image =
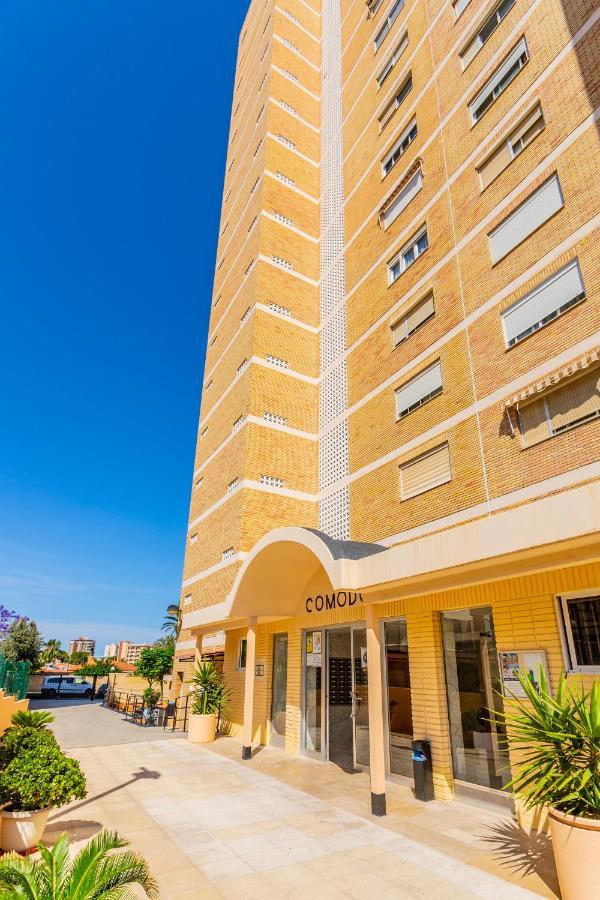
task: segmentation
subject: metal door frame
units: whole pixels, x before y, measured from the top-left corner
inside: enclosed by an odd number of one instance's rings
[[[272,634],[271,651],[271,658],[272,662],[271,667],[271,698],[269,714],[269,745],[277,747],[281,749],[285,747],[285,732],[283,736],[277,735],[277,740],[273,744],[273,729],[272,725],[273,719],[273,704],[275,677],[275,664],[276,660],[275,653],[276,639],[285,636],[286,640],[286,683],[285,687],[286,703],[286,733],[287,731],[287,678],[289,670],[289,632],[275,632]]]

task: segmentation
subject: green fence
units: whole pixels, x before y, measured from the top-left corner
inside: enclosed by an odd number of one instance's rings
[[[0,687],[5,693],[14,695],[19,699],[24,699],[26,695],[28,686],[30,669],[30,663],[25,661],[15,663],[7,660],[4,655],[0,653]]]

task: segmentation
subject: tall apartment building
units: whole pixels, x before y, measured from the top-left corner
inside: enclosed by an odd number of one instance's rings
[[[69,642],[69,654],[77,652],[84,652],[91,656],[94,656],[96,641],[85,637],[80,637]]]
[[[205,634],[225,631],[225,677],[234,694],[228,713],[247,758],[255,742],[370,769],[373,812],[384,813],[386,780],[412,776],[412,741],[430,742],[436,797],[503,788],[509,776],[505,751],[485,709],[502,703],[494,692],[515,690],[515,669],[546,665],[554,684],[562,668],[587,684],[600,673],[600,345],[599,261],[598,8],[587,0],[252,0],[240,39],[181,601],[183,624],[174,667],[182,685]]]

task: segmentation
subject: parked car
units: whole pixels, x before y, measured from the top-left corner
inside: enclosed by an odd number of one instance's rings
[[[108,691],[108,684],[104,683],[97,688],[95,696],[97,700],[98,699],[104,700]]]
[[[88,698],[92,695],[93,685],[88,681],[79,676],[74,675],[60,676],[45,676],[40,693],[45,697],[53,697],[70,695],[80,696]]]

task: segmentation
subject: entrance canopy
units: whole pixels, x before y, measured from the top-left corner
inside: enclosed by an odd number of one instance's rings
[[[337,591],[351,591],[359,588],[359,560],[386,551],[386,547],[376,544],[336,540],[319,531],[307,528],[289,527],[272,530],[256,544],[240,568],[231,592],[224,602],[189,614],[185,618],[184,627],[199,631],[214,627],[217,622],[231,626],[252,617],[264,620],[298,615],[304,610],[306,601],[313,591],[316,596],[330,598]]]

